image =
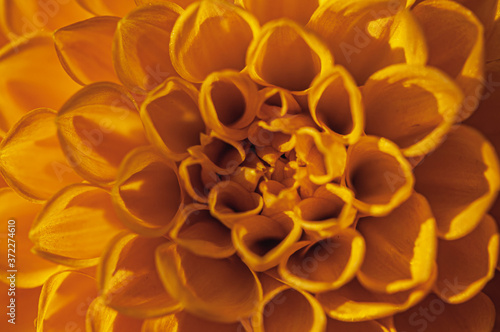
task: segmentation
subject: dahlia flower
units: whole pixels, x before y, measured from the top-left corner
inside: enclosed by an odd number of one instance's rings
[[[177,332],[323,332],[500,331],[500,276],[498,267],[500,204],[496,197],[500,187],[498,152],[500,148],[500,2],[496,0],[272,0],[2,0],[0,4],[0,182],[2,331]]]

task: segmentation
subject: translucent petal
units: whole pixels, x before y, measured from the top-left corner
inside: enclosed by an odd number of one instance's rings
[[[106,306],[102,297],[97,297],[90,304],[87,310],[86,317],[86,332],[118,332],[122,331],[139,332],[143,324],[143,320],[137,319],[123,315],[107,306]]]
[[[86,9],[90,12],[96,14],[96,16],[118,16],[122,17],[126,15],[130,11],[136,7],[134,0],[76,0],[82,7]]]

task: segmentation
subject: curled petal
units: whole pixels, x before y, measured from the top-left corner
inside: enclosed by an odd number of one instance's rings
[[[0,170],[4,175],[6,180],[14,190],[27,199],[38,202],[46,200],[60,189],[70,184],[84,180],[73,170],[61,150],[57,134],[57,129],[55,124],[56,112],[49,109],[37,109],[26,114],[8,133],[0,144]]]
[[[255,304],[260,302],[262,298],[262,289],[259,281],[256,276],[237,256],[221,259],[216,259],[197,256],[186,250],[174,244],[166,244],[159,247],[156,252],[156,260],[157,268],[166,290],[185,307],[185,310],[201,318],[222,322],[235,322],[250,315],[253,311]],[[210,286],[207,288],[207,280],[210,280]]]
[[[297,22],[300,24],[305,25],[309,20],[311,15],[318,6],[318,0],[307,1],[293,0],[294,1],[286,0],[277,0],[273,1],[259,0],[235,0],[235,3],[241,6],[251,13],[256,16],[260,23],[263,24],[276,19],[283,18],[288,18]]]
[[[89,181],[106,185],[112,183],[115,179],[118,168],[122,160],[129,151],[138,146],[146,144],[141,120],[137,111],[137,107],[130,94],[122,87],[112,83],[100,82],[86,86],[69,99],[59,111],[56,121],[61,146],[76,172]]]
[[[348,147],[347,154],[347,163],[344,177],[347,185],[355,194],[354,206],[364,213],[375,216],[379,216],[387,214],[411,196],[414,180],[410,164],[404,157],[397,146],[387,139],[370,136],[364,136],[356,143]]]
[[[382,136],[391,140],[401,148],[404,155],[408,157],[425,155],[435,149],[441,142],[454,123],[463,101],[463,94],[460,88],[443,73],[430,67],[416,66],[401,64],[385,68],[372,75],[363,87],[362,92],[366,115],[366,123],[365,132],[369,135]]]
[[[155,263],[155,249],[168,241],[164,238],[147,238],[124,232],[117,235],[109,244],[103,254],[97,272],[97,279],[100,292],[105,304],[123,314],[137,318],[151,318],[166,315],[181,309],[181,305],[166,292],[157,273]]]
[[[195,331],[214,332],[230,332],[239,331],[244,332],[244,326],[240,323],[227,323],[215,322],[210,320],[206,320],[197,316],[193,315],[186,311],[183,311],[155,319],[149,319],[144,321],[141,332],[160,332],[169,331],[174,325],[177,332],[191,332]]]
[[[32,221],[41,210],[42,206],[27,201],[18,196],[14,191],[9,188],[2,188],[0,191],[0,200],[2,204],[0,207],[0,214],[4,219],[5,225],[0,233],[1,256],[6,258],[0,262],[0,277],[3,282],[8,282],[9,272],[12,268],[8,267],[8,263],[13,262],[7,259],[12,257],[7,254],[13,255],[12,250],[8,249],[14,249],[15,258],[20,264],[17,265],[16,279],[15,283],[17,287],[24,288],[28,288],[37,287],[41,285],[53,274],[63,268],[36,255],[31,252],[31,242],[28,236]],[[10,226],[15,226],[15,236],[8,232]],[[16,243],[13,240],[20,244],[16,247],[11,246]],[[12,224],[9,220],[15,220],[15,224]],[[4,294],[7,294],[7,289]]]
[[[187,193],[195,200],[202,203],[207,203],[210,189],[221,180],[219,178],[215,172],[207,167],[204,161],[193,157],[189,157],[184,159],[179,166],[179,176]]]
[[[203,82],[200,92],[200,110],[204,121],[208,128],[213,130],[222,136],[228,137],[236,140],[240,140],[247,137],[248,127],[254,119],[257,107],[256,103],[257,87],[247,76],[238,72],[231,70],[223,70],[225,71],[216,72],[209,74]]]
[[[341,177],[344,172],[346,165],[346,150],[345,146],[331,135],[327,133],[321,133],[312,128],[301,128],[296,133],[296,143],[295,150],[297,154],[297,158],[306,164],[310,181],[319,185],[330,182]]]
[[[377,292],[395,293],[411,289],[427,281],[431,276],[436,255],[437,242],[435,221],[432,215],[429,205],[423,196],[415,193],[387,216],[376,218],[371,217],[365,218],[360,218],[356,227],[365,239],[367,248],[364,262],[358,273],[358,279],[362,285],[371,290]]]
[[[145,236],[159,236],[165,234],[172,226],[175,218],[183,202],[181,187],[175,165],[164,159],[149,147],[134,149],[124,160],[121,166],[115,183],[112,192],[113,201],[120,217],[124,224],[135,232]]]
[[[116,73],[124,85],[136,92],[147,91],[152,89],[171,76],[177,76],[170,59],[168,46],[172,29],[182,10],[177,4],[166,2],[155,3],[139,6],[120,20],[114,39],[113,51]],[[149,52],[152,48],[155,52]]]
[[[339,138],[346,144],[352,144],[356,142],[362,134],[364,126],[364,109],[361,94],[354,80],[348,72],[341,66],[335,66],[326,74],[318,77],[312,84],[311,90],[308,96],[309,107],[311,115],[317,125],[324,130]]]
[[[64,331],[69,328],[84,331],[86,325],[85,318],[88,307],[98,295],[95,279],[89,275],[76,271],[64,271],[51,276],[44,285],[40,294],[38,316],[36,320],[36,332],[49,331]]]
[[[440,298],[449,303],[455,304],[467,301],[480,292],[489,280],[494,277],[498,256],[499,237],[496,223],[491,216],[486,215],[475,229],[467,235],[459,239],[450,241],[444,240],[439,241],[437,261],[438,267],[438,278],[435,287],[435,292]]]
[[[258,215],[241,219],[232,227],[232,239],[235,247],[245,263],[255,271],[264,271],[277,265],[283,257],[283,256],[300,237],[302,233],[302,228],[284,213],[270,217]]]
[[[264,209],[263,214],[268,215],[272,215],[276,213],[293,210],[293,207],[300,202],[301,199],[295,187],[287,187],[281,182],[273,180],[268,180],[260,183],[259,185],[259,189],[262,194],[262,198],[264,203]]]
[[[129,12],[136,7],[134,0],[76,0],[81,6],[90,12],[98,16],[104,16],[108,15],[121,17],[125,15]]]
[[[268,125],[265,121],[255,121],[250,127],[248,133],[248,137],[249,141],[257,147],[265,147],[270,145],[276,150],[283,153],[289,151],[293,149],[296,143],[296,138],[292,135],[281,132],[280,128]]]
[[[257,105],[258,105],[256,113],[257,117],[264,119],[278,118],[288,114],[292,114],[299,113],[301,110],[298,102],[294,99],[292,94],[286,90],[276,87],[267,87],[259,90],[257,97]]]
[[[180,76],[191,82],[201,83],[210,73],[224,69],[233,69],[239,71],[245,67],[245,54],[250,43],[259,30],[259,25],[256,19],[249,13],[241,8],[226,1],[218,0],[205,0],[191,4],[179,18],[174,26],[170,43],[170,55],[173,64]]]
[[[390,330],[380,323],[374,320],[361,322],[344,322],[332,319],[328,317],[327,322],[326,332],[335,332],[339,331],[346,332],[390,332]]]
[[[452,78],[456,80],[457,84],[461,87],[465,95],[464,106],[459,114],[458,121],[462,121],[471,115],[476,108],[480,97],[482,88],[481,84],[484,68],[484,47],[483,26],[473,13],[455,2],[426,1],[419,4],[412,10],[424,32],[429,51],[428,65],[436,67],[442,70]]]
[[[97,297],[90,304],[87,310],[86,317],[86,332],[107,332],[130,331],[140,331],[144,321],[140,319],[133,318],[122,314],[106,305],[102,297]]]
[[[208,205],[210,209],[210,213],[228,227],[232,228],[235,223],[242,218],[259,214],[263,207],[263,200],[261,196],[254,192],[250,192],[240,185],[232,181],[223,181],[214,186],[210,192],[208,199]]]
[[[34,324],[37,317],[39,297],[42,287],[37,287],[35,288],[16,288],[15,295],[16,304],[22,303],[22,305],[16,305],[16,316],[15,325],[9,323],[10,315],[5,317],[8,318],[0,321],[0,329],[3,331],[7,331],[15,326],[15,330],[13,331],[35,331]],[[3,294],[8,294],[11,285],[0,281],[0,291]],[[6,307],[10,306],[10,298],[4,295],[2,298],[2,305]],[[2,277],[2,281],[7,280]],[[10,309],[5,313],[9,313]],[[19,282],[19,279],[15,281]]]
[[[257,83],[268,86],[277,86],[301,94],[305,94],[316,75],[323,72],[333,65],[333,57],[327,48],[319,38],[296,23],[288,19],[281,19],[265,24],[259,35],[252,43],[249,48],[246,60],[249,74]]]
[[[436,279],[436,267],[432,276],[426,283],[422,284],[415,288],[407,291],[393,294],[388,294],[378,293],[366,290],[356,279],[336,290],[317,294],[316,297],[323,307],[327,315],[334,319],[347,322],[355,322],[366,321],[386,317],[404,311],[420,302],[429,292]]]
[[[201,146],[195,146],[188,149],[191,155],[197,159],[201,160],[208,170],[210,170],[222,175],[227,175],[233,173],[240,164],[244,161],[246,154],[243,145],[239,142],[232,139],[222,137],[215,132],[211,132],[210,136],[202,135],[201,138]]]
[[[204,256],[214,258],[225,258],[231,256],[236,252],[231,240],[231,230],[210,214],[209,208],[204,205],[193,204],[185,207],[182,211],[173,228],[169,234],[175,243],[199,256]]]
[[[246,157],[244,163],[239,167],[229,176],[229,180],[236,182],[243,186],[246,189],[251,192],[255,191],[262,178],[263,178],[266,170],[266,166],[264,164],[257,156],[254,152],[249,152]]]
[[[53,196],[45,205],[33,223],[29,236],[34,245],[33,251],[45,258],[63,264],[73,266],[88,266],[96,264],[108,241],[124,228],[116,215],[108,192],[101,188],[85,184],[75,184],[64,188]]]
[[[453,305],[447,304],[432,294],[427,297],[418,305],[394,317],[394,324],[397,331],[411,331],[418,327],[420,329],[424,329],[429,332],[438,332],[447,330],[461,332],[473,331],[482,332],[487,332],[492,331],[495,321],[495,308],[491,300],[485,294],[481,293],[467,302],[461,304]]]
[[[205,126],[198,107],[198,90],[191,84],[177,77],[170,77],[148,94],[148,96],[141,106],[141,115],[148,138],[154,144],[169,158],[176,161],[180,161],[189,155],[187,149],[192,146],[200,144],[200,133],[205,132]]]
[[[423,33],[412,13],[399,1],[384,0],[380,1],[352,1],[335,0],[326,2],[319,7],[312,16],[307,26],[321,36],[326,42],[333,54],[337,63],[342,65],[352,74],[358,85],[362,85],[370,75],[380,69],[396,63],[425,64],[427,57],[427,49]]]
[[[115,17],[95,17],[84,21],[73,24],[57,30],[53,35],[56,49],[62,65],[70,76],[78,83],[83,85],[100,81],[106,81],[119,82],[114,71],[112,49],[113,37],[118,24],[119,18]]]
[[[258,306],[256,311],[252,316],[252,327],[255,332],[276,332],[280,331],[301,332],[309,332],[324,331],[326,323],[326,318],[323,310],[320,305],[314,297],[308,293],[297,289],[280,287],[266,294],[263,301]]]
[[[362,263],[365,252],[365,242],[362,236],[355,230],[351,228],[347,228],[338,232],[335,236],[322,239],[313,243],[303,242],[297,243],[292,254],[281,262],[279,268],[279,272],[284,280],[297,287],[312,292],[323,292],[339,288],[349,282],[356,274]]]
[[[488,211],[495,199],[500,186],[499,162],[494,149],[488,141],[477,131],[462,124],[451,132],[441,146],[432,154],[426,157],[421,164],[414,169],[416,179],[415,190],[425,196],[429,202],[437,223],[439,237],[449,240],[456,239],[467,234],[478,225],[484,214]]]
[[[58,110],[63,104],[80,86],[72,80],[62,68],[55,52],[52,38],[47,34],[40,33],[18,39],[0,50],[0,90],[5,92],[0,95],[0,135],[2,136],[27,112],[40,107],[45,107]],[[44,78],[50,77],[50,85]]]

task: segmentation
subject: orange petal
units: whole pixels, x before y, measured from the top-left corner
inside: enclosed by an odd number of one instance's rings
[[[412,10],[424,32],[429,51],[429,58],[428,65],[436,67],[442,70],[455,80],[462,89],[465,95],[464,106],[459,115],[459,121],[464,120],[476,109],[478,100],[481,96],[481,83],[484,67],[484,46],[483,27],[480,21],[468,10],[455,2],[426,1],[419,4]]]
[[[95,279],[89,275],[76,271],[63,271],[52,276],[44,285],[40,294],[38,316],[36,322],[38,332],[45,331],[50,331],[85,330],[85,318],[88,307],[98,295]]]
[[[300,113],[301,109],[297,101],[293,97],[291,93],[284,89],[276,87],[267,87],[259,90],[257,98],[258,99],[257,104],[258,105],[256,113],[257,116],[262,119],[266,119],[278,118],[288,114],[293,114]]]
[[[119,82],[116,76],[113,66],[112,43],[119,18],[115,17],[96,17],[84,21],[75,23],[60,29],[54,33],[54,40],[57,52],[62,65],[70,76],[78,83],[83,85],[100,81],[106,81]]]
[[[275,215],[271,217],[263,216],[253,216],[241,219],[232,227],[232,238],[235,247],[242,259],[249,267],[255,271],[264,271],[279,264],[284,257],[284,255],[296,241],[300,238],[302,231],[299,225],[293,221],[290,217],[283,213]]]
[[[214,171],[207,168],[203,160],[191,157],[184,159],[179,166],[179,176],[187,193],[195,200],[202,203],[207,203],[210,190],[214,185],[220,181],[220,179]]]
[[[135,147],[146,144],[141,120],[137,111],[137,107],[130,94],[122,87],[113,83],[99,82],[84,87],[66,102],[60,110],[56,121],[58,128],[58,133],[62,148],[78,174],[90,181],[99,184],[111,184],[115,179],[118,168],[125,155]]]
[[[321,5],[312,16],[307,26],[322,37],[327,43],[335,58],[337,63],[343,65],[352,75],[358,84],[362,85],[370,75],[378,70],[395,63],[425,64],[427,57],[427,49],[423,33],[412,13],[399,1],[354,1],[332,0]]]
[[[15,283],[17,287],[26,288],[36,287],[41,285],[54,273],[60,270],[61,267],[36,255],[31,252],[31,248],[32,244],[28,236],[32,222],[41,209],[41,205],[35,204],[24,200],[9,188],[2,188],[0,191],[0,199],[3,203],[0,207],[0,214],[4,219],[4,226],[0,234],[1,255],[5,258],[0,263],[0,277],[3,282],[9,282],[7,278],[10,274],[9,270],[16,270],[16,279]],[[9,232],[12,229],[14,233]]]
[[[246,157],[244,163],[239,167],[228,178],[229,180],[236,182],[241,185],[250,192],[255,191],[264,176],[267,169],[263,162],[258,157],[256,153],[250,150]]]
[[[235,252],[231,239],[231,230],[211,215],[209,209],[205,205],[193,204],[183,209],[173,228],[169,234],[173,240],[175,242],[182,247],[200,256],[204,256],[214,258],[225,258],[233,255]]]
[[[366,241],[366,253],[364,262],[358,273],[358,278],[361,284],[372,291],[379,292],[394,293],[409,290],[427,281],[431,276],[436,255],[437,240],[436,233],[436,225],[428,203],[423,196],[416,193],[385,217],[373,218],[360,218],[357,224],[357,228]]]
[[[390,330],[378,322],[374,320],[362,322],[344,322],[332,319],[328,317],[327,322],[326,332],[335,332],[339,331],[346,332],[390,332]]]
[[[78,3],[84,8],[97,16],[118,16],[122,17],[130,11],[136,7],[134,0],[77,0]]]
[[[168,77],[177,75],[172,65],[169,53],[169,43],[171,30],[183,9],[171,2],[162,2],[142,5],[136,8],[121,19],[114,37],[113,52],[116,72],[122,83],[130,89],[137,93],[144,91],[149,91],[164,81]]]
[[[55,51],[52,38],[47,34],[37,34],[32,36],[20,39],[1,49],[0,54],[0,90],[5,92],[0,95],[0,135],[4,135],[12,126],[16,122],[27,112],[36,108],[45,107],[57,110],[79,87],[66,73],[61,66]],[[46,83],[50,80],[50,84]]]
[[[417,328],[419,330],[431,332],[449,331],[464,332],[472,331],[477,332],[488,332],[492,331],[495,320],[495,307],[489,298],[481,292],[475,297],[467,302],[456,305],[447,304],[432,294],[415,307],[395,316],[394,321],[397,331],[413,331]]]
[[[485,294],[491,299],[494,304],[495,308],[499,308],[500,304],[500,273],[497,271],[495,274],[494,278],[488,282],[483,290],[484,294]],[[500,330],[500,311],[496,309],[496,317],[495,326],[493,330],[495,332],[499,332]]]
[[[161,332],[168,331],[175,326],[175,332],[191,332],[195,331],[212,332],[245,332],[244,327],[239,323],[224,323],[207,320],[191,314],[185,311],[155,319],[149,319],[144,322],[141,332]]]
[[[257,17],[261,24],[263,24],[269,21],[285,17],[293,20],[304,26],[309,20],[311,15],[318,6],[318,0],[306,1],[301,1],[297,0],[293,1],[287,0],[270,1],[262,0],[235,0],[235,4],[239,5]]]
[[[259,25],[256,19],[248,12],[226,1],[218,0],[207,0],[190,4],[177,21],[173,29],[170,45],[170,55],[174,67],[181,76],[191,82],[201,83],[210,73],[224,69],[242,70],[245,66],[245,54],[250,43],[258,32]]]
[[[334,236],[322,239],[313,243],[301,242],[296,244],[295,251],[280,263],[279,270],[280,275],[289,283],[302,289],[312,292],[323,292],[339,288],[349,282],[356,274],[362,263],[365,252],[365,242],[360,234],[352,228],[348,228],[340,231]]]
[[[341,66],[334,66],[328,73],[319,77],[313,81],[311,90],[308,97],[310,113],[315,122],[319,127],[335,136],[340,138],[345,144],[352,144],[356,142],[362,134],[364,126],[364,108],[360,92],[352,76]]]
[[[232,228],[237,221],[243,218],[259,214],[263,207],[263,200],[261,196],[254,192],[250,192],[240,185],[232,181],[223,181],[214,186],[210,192],[208,199],[208,205],[210,209],[210,213],[228,227]]]
[[[74,0],[39,1],[35,0],[7,0],[0,3],[0,24],[8,31],[15,35],[24,37],[38,30],[52,31],[77,21],[81,21],[91,17],[91,14],[85,10]]]
[[[467,234],[475,228],[481,220],[483,215],[488,211],[495,199],[500,186],[500,176],[499,163],[493,147],[479,132],[462,124],[449,134],[447,140],[432,154],[426,157],[421,164],[414,169],[416,179],[415,190],[425,196],[429,202],[437,223],[439,237],[449,240],[456,239]]]
[[[162,158],[156,151],[149,147],[134,149],[124,160],[118,173],[117,180],[112,191],[112,196],[119,215],[124,224],[136,233],[146,236],[160,236],[164,234],[173,226],[173,222],[183,202],[182,191],[175,165],[171,162]]]
[[[309,332],[324,331],[326,323],[326,318],[323,310],[315,298],[311,295],[301,290],[280,287],[267,294],[264,299],[259,305],[252,317],[252,322],[253,331],[258,332],[276,332],[280,331],[299,332]]]
[[[459,239],[450,241],[444,240],[439,241],[437,261],[438,267],[438,278],[435,287],[435,291],[438,296],[445,301],[452,304],[461,303],[467,301],[476,295],[494,275],[498,257],[499,236],[496,223],[491,216],[486,215],[475,229],[467,235]]]
[[[104,301],[108,306],[123,314],[137,318],[151,318],[166,315],[181,309],[181,305],[166,292],[156,271],[155,260],[155,249],[168,241],[164,238],[148,238],[135,235],[127,232],[123,232],[117,235],[109,244],[103,254],[98,267],[97,278],[100,291]]]
[[[205,132],[205,126],[202,117],[198,108],[198,90],[191,84],[177,77],[170,77],[148,94],[148,96],[141,106],[141,117],[147,134],[151,142],[157,146],[168,158],[178,161],[184,159],[189,155],[187,149],[192,146],[200,144],[200,133]]]
[[[203,82],[200,92],[200,111],[207,127],[213,130],[222,136],[228,137],[236,140],[240,140],[247,137],[248,127],[255,118],[257,107],[256,103],[257,87],[247,76],[232,70],[226,70],[209,74]]]
[[[262,198],[264,203],[264,208],[263,215],[272,215],[276,213],[293,210],[293,207],[300,202],[301,199],[295,187],[287,187],[281,182],[273,180],[264,180],[259,185],[259,189],[262,194]]]
[[[31,240],[35,245],[33,249],[37,254],[52,261],[71,266],[88,266],[96,264],[108,241],[123,228],[113,209],[110,194],[101,188],[85,184],[75,184],[64,188],[53,196],[46,204],[33,223],[29,236]]]
[[[333,58],[326,46],[316,35],[306,30],[296,23],[288,19],[281,19],[265,24],[259,35],[252,43],[249,48],[246,60],[249,74],[257,83],[268,86],[277,86],[301,94],[305,94],[316,75],[323,72],[333,65]]]
[[[410,157],[427,154],[439,145],[455,121],[462,104],[463,96],[461,89],[443,73],[430,67],[414,66],[402,64],[384,68],[371,76],[362,89],[363,99],[366,115],[366,134],[380,136],[390,139],[400,147],[404,155]]]
[[[38,307],[38,301],[41,290],[42,287],[32,288],[28,289],[16,288],[15,293],[15,297],[8,296],[10,286],[3,282],[8,280],[2,277],[2,282],[0,282],[1,301],[1,305],[4,310],[5,317],[0,321],[0,329],[3,331],[19,332],[32,331],[36,331],[35,322],[37,317]],[[11,302],[11,298],[15,298],[15,320],[9,321],[14,317],[14,313],[11,314],[8,305],[12,307]]]
[[[262,298],[262,288],[255,274],[235,256],[223,259],[216,259],[197,256],[174,244],[165,244],[158,248],[156,254],[156,261],[159,274],[167,291],[184,306],[185,310],[201,318],[222,322],[235,322],[242,318],[249,316],[253,311],[255,306]],[[210,280],[210,286],[207,285],[207,280]]]
[[[43,201],[49,198],[60,189],[72,183],[79,182],[83,180],[72,168],[61,149],[57,135],[57,129],[55,124],[56,112],[49,109],[37,109],[26,114],[9,132],[0,144],[0,170],[4,175],[6,180],[14,190],[27,199],[38,202]]]
[[[493,24],[489,30],[490,31],[486,30],[486,38],[485,45],[486,57],[486,61],[495,61],[500,60],[500,43],[497,42],[500,38],[500,5],[497,4],[497,7],[495,17]],[[495,0],[492,0],[488,3],[494,2],[498,2]]]
[[[87,309],[86,318],[86,332],[119,332],[123,331],[138,332],[140,331],[143,323],[143,320],[133,318],[123,315],[107,306],[106,306],[102,297],[99,297],[94,299]]]
[[[364,213],[375,216],[385,215],[389,213],[407,199],[411,195],[414,182],[414,178],[412,172],[409,162],[405,159],[397,146],[387,139],[370,136],[363,136],[355,145],[350,145],[347,151],[347,161],[346,170],[344,176],[346,184],[355,194],[354,206]]]
[[[436,276],[435,270],[433,276],[425,283],[415,288],[408,291],[392,294],[387,294],[372,292],[367,290],[355,279],[337,290],[317,294],[316,297],[323,307],[327,315],[334,319],[347,322],[353,322],[366,321],[386,317],[398,312],[402,312],[415,305],[425,297],[434,283]]]

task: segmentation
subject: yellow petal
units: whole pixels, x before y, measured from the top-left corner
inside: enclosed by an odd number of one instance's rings
[[[124,160],[118,173],[117,180],[112,190],[112,196],[119,215],[124,224],[136,233],[146,236],[160,236],[164,234],[170,229],[183,201],[181,187],[175,165],[161,156],[149,146],[133,150]]]
[[[253,311],[255,306],[262,299],[262,289],[255,274],[235,256],[223,259],[216,259],[197,256],[174,244],[165,244],[158,248],[156,254],[156,261],[159,274],[167,291],[184,306],[185,310],[201,318],[222,322],[235,322],[242,318],[249,316]],[[210,280],[210,285],[207,285],[207,280]]]
[[[175,242],[182,247],[200,256],[204,256],[214,258],[225,258],[233,255],[235,252],[231,239],[231,230],[211,215],[209,209],[205,205],[193,204],[183,209],[173,228],[169,234],[173,240]]]
[[[416,17],[424,32],[429,51],[429,58],[428,65],[436,67],[442,70],[452,78],[462,89],[465,95],[464,106],[459,115],[458,121],[462,121],[471,115],[476,108],[478,101],[481,96],[481,83],[484,67],[484,46],[483,27],[480,21],[470,11],[453,1],[426,1],[415,6],[412,12]]]
[[[39,1],[35,0],[5,0],[0,3],[0,24],[7,31],[22,38],[38,30],[52,31],[77,21],[84,20],[91,17],[91,14],[85,10],[74,0]]]
[[[220,181],[220,180],[216,173],[208,168],[203,160],[191,157],[184,159],[179,166],[179,176],[187,193],[195,200],[201,203],[207,203],[210,190],[214,185]]]
[[[240,185],[232,181],[223,181],[214,186],[211,190],[208,199],[208,205],[210,209],[210,213],[228,227],[232,228],[237,221],[243,218],[259,214],[263,207],[263,200],[261,196],[254,192],[250,192]]]
[[[209,74],[203,82],[200,92],[200,111],[207,127],[213,130],[222,136],[228,137],[237,140],[241,140],[247,137],[248,127],[255,118],[257,107],[256,103],[257,99],[257,86],[245,75],[232,70],[226,70]]]
[[[147,134],[150,141],[158,147],[168,158],[178,161],[184,159],[189,155],[187,149],[192,146],[200,144],[200,133],[205,132],[205,126],[202,117],[198,108],[198,90],[191,84],[177,77],[170,77],[148,94],[146,99],[141,106],[141,117]]]
[[[299,238],[302,234],[302,230],[299,225],[293,221],[290,217],[283,213],[271,217],[263,216],[253,216],[240,219],[232,228],[232,238],[235,247],[242,259],[249,267],[255,271],[264,271],[277,265],[282,260],[284,255]]]
[[[120,164],[125,155],[135,147],[146,144],[146,140],[144,136],[142,123],[138,114],[136,105],[131,96],[124,88],[113,83],[99,82],[84,87],[66,102],[59,112],[56,121],[58,129],[58,133],[62,148],[77,173],[89,181],[100,184],[109,184],[114,181]]]
[[[393,141],[401,148],[404,155],[410,157],[427,154],[439,145],[455,121],[462,104],[463,96],[461,89],[443,73],[430,67],[416,66],[401,64],[385,68],[372,75],[362,88],[363,100],[365,106],[366,118],[365,132],[369,135],[383,136]]]
[[[5,92],[0,95],[0,135],[4,135],[25,113],[39,107],[45,107],[57,110],[80,87],[66,73],[60,64],[54,47],[52,38],[47,34],[37,34],[30,37],[22,38],[0,50],[0,90]]]
[[[262,119],[269,119],[282,117],[287,114],[295,114],[301,112],[300,106],[291,93],[284,89],[276,87],[267,87],[259,90],[257,97],[257,107],[256,116]]]
[[[354,206],[364,213],[375,216],[385,215],[389,213],[407,199],[411,195],[414,182],[414,179],[409,162],[405,159],[397,146],[389,140],[372,136],[363,136],[355,145],[350,145],[347,151],[347,161],[346,170],[344,175],[346,184],[355,194]]]
[[[415,305],[425,297],[434,283],[436,276],[435,270],[433,276],[425,283],[415,288],[408,291],[392,294],[386,294],[373,292],[367,290],[355,279],[337,290],[317,294],[316,297],[323,307],[327,315],[334,319],[347,322],[353,322],[366,321],[386,317],[398,312],[402,312]]]
[[[301,199],[295,187],[287,187],[281,182],[273,180],[262,181],[259,185],[259,189],[262,194],[262,198],[264,203],[264,210],[262,214],[267,215],[272,215],[276,213],[293,210],[293,207],[301,201]]]
[[[348,228],[340,231],[335,235],[312,243],[304,242],[296,244],[295,251],[280,263],[279,272],[286,282],[311,292],[323,292],[339,288],[349,282],[356,274],[362,263],[365,252],[365,242],[360,234],[352,228]]]
[[[151,318],[169,314],[181,309],[181,305],[166,292],[156,271],[155,258],[155,249],[161,245],[168,242],[165,238],[148,238],[135,235],[124,231],[112,239],[103,253],[98,267],[97,276],[98,285],[105,304],[123,314],[137,318]]]
[[[21,198],[9,188],[2,188],[0,191],[0,199],[3,203],[0,207],[0,214],[4,219],[4,226],[0,234],[1,255],[5,258],[0,263],[0,277],[3,282],[8,282],[7,276],[10,276],[10,270],[16,270],[16,279],[15,283],[17,287],[28,288],[36,287],[41,285],[54,273],[60,270],[61,267],[36,255],[31,252],[31,248],[32,244],[28,236],[32,222],[41,209],[41,205],[35,204],[27,201]],[[11,230],[15,231],[13,233],[9,232]],[[21,320],[18,315],[17,320]]]
[[[154,319],[145,320],[141,332],[160,332],[169,331],[173,328],[177,332],[192,332],[196,331],[211,332],[245,332],[244,327],[239,323],[224,323],[207,320],[191,314],[185,311]]]
[[[133,318],[123,315],[107,306],[106,306],[102,297],[97,297],[90,304],[87,310],[86,317],[86,332],[120,332],[124,331],[129,332],[140,332],[143,322],[143,320]]]
[[[75,23],[57,30],[54,34],[54,40],[57,52],[62,65],[70,76],[78,83],[83,85],[100,81],[106,81],[119,82],[114,71],[112,49],[113,38],[119,18],[115,17],[96,17],[84,21]]]
[[[42,287],[32,288],[28,289],[16,288],[15,295],[15,325],[9,321],[14,317],[14,313],[11,314],[8,306],[12,306],[10,300],[12,297],[8,297],[10,286],[3,282],[8,280],[2,277],[2,282],[0,282],[0,292],[2,293],[1,304],[4,309],[4,313],[5,317],[0,321],[0,329],[3,331],[22,332],[29,331],[36,331],[35,325],[35,321],[37,317],[38,307],[38,300]]]
[[[259,305],[252,317],[252,322],[253,331],[258,332],[278,332],[282,331],[299,332],[315,332],[324,331],[326,323],[326,318],[323,310],[315,298],[310,294],[300,290],[296,290],[288,287],[284,289],[282,287],[266,294],[264,299]]]
[[[328,45],[334,56],[337,63],[345,67],[352,75],[358,84],[362,85],[370,75],[378,70],[395,63],[425,64],[427,57],[427,49],[423,33],[412,13],[399,1],[384,0],[378,1],[356,1],[334,0],[324,3],[316,10],[307,26],[322,37]]]
[[[494,149],[488,141],[477,131],[462,124],[449,133],[448,137],[442,145],[433,153],[425,158],[421,164],[414,169],[416,179],[415,190],[425,196],[429,202],[437,223],[439,237],[449,240],[456,239],[467,234],[477,226],[485,212],[489,210],[497,195],[500,185],[499,163]]]
[[[259,35],[252,43],[249,48],[246,60],[249,74],[257,83],[268,86],[277,86],[304,95],[317,74],[322,73],[329,67],[333,66],[333,58],[326,46],[316,35],[306,30],[296,23],[288,19],[281,19],[264,24]]]
[[[99,16],[124,16],[130,11],[136,7],[134,0],[76,0],[80,5],[87,10],[92,13]]]
[[[265,172],[267,168],[263,161],[259,159],[256,153],[250,150],[241,166],[236,169],[228,178],[231,182],[232,181],[236,182],[241,185],[246,189],[251,192],[256,190],[257,186],[261,183],[262,178],[265,176]]]
[[[88,307],[98,295],[95,279],[89,275],[76,271],[63,271],[52,276],[44,285],[40,294],[38,315],[36,323],[36,332],[55,331],[77,330],[85,331],[85,318]]]
[[[492,331],[495,320],[495,307],[489,298],[481,292],[475,297],[467,302],[456,305],[447,304],[432,294],[419,304],[405,312],[395,316],[394,321],[397,331],[412,331],[416,329],[432,332],[450,331],[463,332],[473,331],[476,332],[488,332]]]
[[[325,332],[335,332],[339,331],[346,332],[389,332],[391,331],[375,320],[362,322],[344,322],[332,319],[328,317],[327,320],[327,327]]]
[[[346,144],[352,144],[356,142],[362,134],[364,126],[364,108],[360,92],[355,82],[350,74],[341,66],[334,66],[329,72],[313,81],[311,90],[308,96],[309,107],[311,115],[317,125],[324,130],[339,138]]]
[[[491,216],[486,215],[475,229],[467,235],[459,239],[450,241],[444,240],[439,241],[437,261],[438,267],[438,278],[435,287],[435,291],[438,296],[445,301],[452,304],[461,303],[467,301],[476,295],[494,275],[498,257],[499,236],[496,223]]]
[[[250,43],[258,32],[259,25],[256,19],[248,12],[228,2],[220,0],[206,0],[189,5],[181,15],[174,26],[170,43],[170,56],[175,69],[181,76],[189,81],[200,83],[212,72],[224,69],[233,69],[239,71],[245,67],[245,54]]]
[[[358,279],[366,288],[376,292],[394,293],[409,290],[427,281],[431,276],[436,255],[437,240],[436,233],[436,225],[428,203],[423,196],[415,193],[410,198],[385,217],[373,218],[360,218],[357,224],[357,228],[366,241],[366,253],[364,262],[358,273]]]
[[[39,202],[49,198],[60,189],[70,184],[83,180],[72,168],[61,149],[57,135],[57,129],[55,124],[56,112],[49,109],[37,109],[26,114],[9,132],[0,144],[0,170],[11,187],[22,196],[30,200]]]
[[[108,241],[123,228],[113,209],[110,194],[101,188],[85,184],[75,184],[64,188],[53,196],[46,204],[33,223],[29,236],[31,240],[35,245],[33,249],[36,253],[47,259],[70,266],[88,266],[96,264]]]
[[[304,1],[297,0],[293,1],[278,0],[274,1],[258,0],[235,0],[235,4],[239,5],[257,17],[261,24],[263,24],[269,21],[285,17],[293,20],[303,25],[305,25],[309,20],[311,15],[318,6],[318,0]]]

